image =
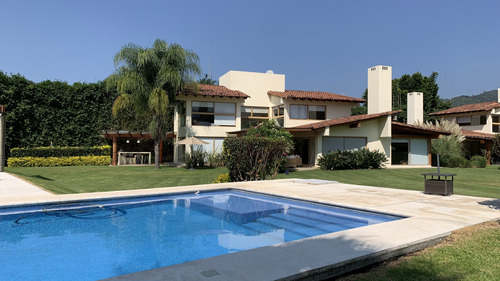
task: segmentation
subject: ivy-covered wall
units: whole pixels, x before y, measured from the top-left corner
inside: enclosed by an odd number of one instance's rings
[[[111,112],[112,105],[117,93],[107,91],[104,82],[90,83],[75,83],[69,86],[66,82],[54,81],[45,81],[38,83],[32,82],[20,75],[8,75],[0,71],[0,105],[6,105],[6,153],[9,154],[11,148],[18,147],[63,146],[92,146],[106,144],[100,136],[101,130],[113,128]]]

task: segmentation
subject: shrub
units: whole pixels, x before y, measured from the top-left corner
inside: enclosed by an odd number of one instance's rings
[[[208,165],[210,167],[215,167],[224,166],[225,162],[224,155],[222,152],[214,151],[215,152],[206,153],[206,165]]]
[[[214,183],[226,183],[231,182],[230,179],[229,173],[225,173],[223,174],[219,174],[217,178],[212,182]]]
[[[226,167],[228,168],[231,181],[250,181],[257,180],[274,179],[278,171],[279,166],[285,154],[288,144],[284,138],[273,139],[265,137],[246,136],[237,138],[225,138],[223,145],[223,149],[226,159]]]
[[[470,166],[474,168],[485,168],[487,164],[488,161],[486,157],[480,156],[472,156],[470,160]]]
[[[385,162],[388,161],[387,157],[383,153],[376,151],[370,151],[367,149],[363,149],[359,150],[351,150],[341,151],[339,150],[322,155],[318,160],[318,164],[321,169],[326,170],[336,170],[359,169],[378,169],[382,168]]]
[[[90,166],[109,165],[112,159],[108,156],[75,156],[73,157],[10,157],[7,162],[9,167],[44,167],[67,166]]]
[[[109,156],[111,153],[111,146],[107,145],[105,146],[83,147],[45,147],[23,148],[12,148],[10,152],[11,152],[11,157],[60,157],[83,156]]]
[[[186,152],[183,160],[184,164],[185,162],[186,168],[203,167],[205,163],[206,152],[204,152],[203,148],[198,148],[200,149],[193,150],[192,153]]]

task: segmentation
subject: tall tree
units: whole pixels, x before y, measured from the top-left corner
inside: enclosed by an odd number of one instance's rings
[[[123,47],[115,56],[114,60],[116,71],[107,80],[108,86],[116,89],[120,95],[115,101],[113,108],[113,114],[117,116],[129,109],[135,112],[134,118],[120,118],[122,124],[131,126],[139,124],[135,120],[147,120],[149,130],[154,140],[155,166],[159,170],[159,151],[160,143],[165,139],[169,123],[168,109],[169,101],[174,101],[176,93],[194,84],[194,76],[200,75],[199,58],[194,52],[187,50],[176,44],[168,44],[163,40],[157,39],[151,48],[143,48],[131,43]]]
[[[407,99],[407,94],[413,92],[422,92],[424,95],[424,119],[429,121],[428,113],[446,109],[451,107],[451,102],[441,99],[438,94],[439,87],[436,81],[437,79],[438,73],[434,72],[429,76],[424,76],[419,72],[410,75],[406,73],[399,78],[392,79],[392,104],[393,110],[403,110],[399,117],[400,121],[406,121]],[[367,102],[361,106],[352,109],[352,114],[363,114],[367,112],[366,110],[368,101],[368,90],[365,90],[362,97],[363,99],[367,100]]]

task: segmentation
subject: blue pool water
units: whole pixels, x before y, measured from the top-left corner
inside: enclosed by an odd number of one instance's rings
[[[185,262],[309,237],[398,219],[402,217],[383,215],[237,191],[219,191],[195,194],[127,199],[0,209],[0,280],[96,280]]]

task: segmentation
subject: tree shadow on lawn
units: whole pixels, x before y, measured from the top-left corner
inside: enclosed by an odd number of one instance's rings
[[[34,175],[29,177],[34,178],[35,178],[48,181],[56,181],[53,179],[49,178],[39,175]]]

